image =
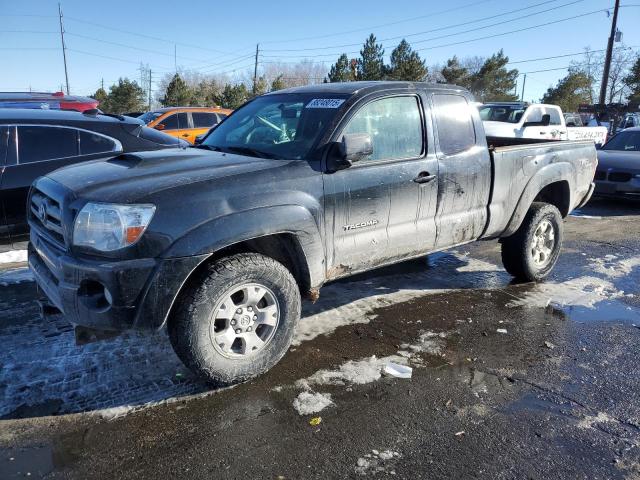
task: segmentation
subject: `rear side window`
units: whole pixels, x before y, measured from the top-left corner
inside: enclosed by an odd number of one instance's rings
[[[459,95],[447,94],[434,94],[433,97],[435,114],[440,150],[444,155],[451,155],[459,153],[469,149],[474,146],[476,142],[476,138],[470,106],[465,97]]]
[[[218,118],[215,113],[211,112],[192,112],[192,119],[194,128],[209,128],[214,125],[218,123]]]
[[[5,165],[7,156],[8,146],[9,130],[7,126],[0,126],[0,166]]]
[[[550,125],[560,125],[562,124],[559,110],[555,108],[550,107],[546,107],[548,108],[545,108],[545,113],[550,115]]]
[[[18,126],[18,164],[24,164],[47,160],[77,156],[78,154],[78,132],[76,129],[56,127],[40,126]]]
[[[89,132],[81,131],[79,132],[80,142],[80,154],[83,155],[112,152],[117,150],[117,145],[115,141],[107,137]]]
[[[414,158],[420,156],[423,150],[423,130],[419,104],[417,98],[412,96],[408,97],[391,97],[372,101],[360,109],[351,119],[342,134],[366,133],[371,136],[373,147],[373,154],[366,160],[387,160],[407,158]]]

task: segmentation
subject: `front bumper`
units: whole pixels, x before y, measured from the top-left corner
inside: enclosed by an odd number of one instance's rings
[[[173,303],[182,286],[193,270],[205,259],[207,255],[169,259],[139,259],[119,261],[77,258],[38,235],[36,230],[32,230],[30,244],[28,250],[29,264],[38,285],[48,298],[65,316],[72,324],[106,330],[123,330],[133,328],[159,328],[163,326]]]

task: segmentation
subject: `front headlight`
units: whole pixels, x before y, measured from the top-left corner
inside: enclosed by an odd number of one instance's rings
[[[75,221],[73,235],[73,244],[77,246],[86,246],[102,251],[114,251],[134,244],[140,239],[148,226],[154,214],[156,207],[152,205],[126,205],[95,203],[87,203],[79,213]]]

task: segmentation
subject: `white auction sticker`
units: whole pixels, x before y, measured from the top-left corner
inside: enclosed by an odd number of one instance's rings
[[[307,104],[305,108],[328,108],[333,109],[337,108],[344,103],[345,99],[339,99],[322,98],[318,99],[313,99]]]

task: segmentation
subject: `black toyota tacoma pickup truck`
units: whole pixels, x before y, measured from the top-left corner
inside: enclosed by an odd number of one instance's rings
[[[563,217],[589,200],[597,160],[594,143],[562,141],[519,145],[514,139],[487,139],[471,94],[457,87],[403,82],[356,82],[295,88],[263,95],[244,105],[208,134],[199,146],[188,150],[135,153],[64,168],[35,181],[29,199],[30,244],[29,262],[38,284],[54,306],[76,325],[107,330],[167,328],[176,353],[191,369],[218,384],[229,384],[253,377],[272,367],[287,351],[300,315],[302,295],[316,299],[324,282],[480,239],[500,239],[505,270],[521,280],[543,280],[557,261],[562,241]]]

